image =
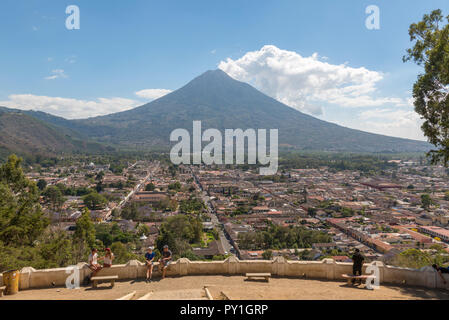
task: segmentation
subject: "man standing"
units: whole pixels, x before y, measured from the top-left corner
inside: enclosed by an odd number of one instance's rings
[[[146,279],[146,283],[151,282],[152,273],[153,269],[153,262],[155,257],[155,253],[153,251],[153,247],[149,246],[151,247],[148,247],[147,252],[145,255],[146,264],[147,268]]]
[[[358,248],[356,248],[355,251],[354,255],[352,256],[353,264],[353,275],[356,276],[361,276],[362,274],[362,268],[364,259],[365,259]],[[361,279],[358,279],[358,283],[360,284],[362,283]],[[353,279],[351,284],[355,284],[355,279]]]
[[[164,279],[165,278],[166,270],[170,263],[172,258],[172,252],[168,249],[168,245],[164,245],[161,259],[160,260],[160,265],[162,273],[162,279]]]

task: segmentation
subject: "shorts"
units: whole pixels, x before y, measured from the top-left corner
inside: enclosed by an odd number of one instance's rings
[[[94,265],[90,265],[89,268],[93,271],[98,271],[102,269],[102,267],[100,265],[96,264]]]
[[[162,260],[161,259],[161,263],[163,267],[168,267],[170,265],[171,261],[171,260],[166,261]]]
[[[150,261],[145,261],[146,266],[153,266],[154,264],[154,262],[153,261],[149,262]]]
[[[105,264],[107,263],[103,264],[103,268],[108,268],[112,266],[111,264]]]

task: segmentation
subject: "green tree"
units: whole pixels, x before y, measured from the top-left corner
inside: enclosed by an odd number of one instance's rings
[[[137,203],[136,202],[132,202],[124,207],[122,210],[121,215],[123,219],[130,220],[138,220],[140,216]]]
[[[312,217],[315,217],[317,212],[317,209],[312,207],[309,207],[307,210],[308,215]]]
[[[193,197],[187,200],[182,200],[179,205],[179,211],[183,213],[195,213],[197,214],[201,212],[205,207],[205,205],[203,201],[195,197]]]
[[[426,209],[427,210],[432,205],[433,201],[429,195],[427,194],[422,194],[421,196],[421,200],[422,208]]]
[[[115,258],[113,263],[120,264],[124,264],[131,260],[141,260],[144,258],[132,253],[132,252],[130,248],[126,245],[120,242],[114,242],[111,246],[111,250],[114,254]]]
[[[140,224],[139,225],[137,229],[137,234],[138,236],[147,235],[150,233],[150,228],[146,225],[142,223]]]
[[[42,233],[49,223],[49,220],[45,217],[39,202],[39,191],[35,183],[26,178],[21,167],[21,159],[14,155],[11,155],[6,163],[0,167],[0,240],[6,245],[20,246],[21,245],[31,245]]]
[[[50,232],[44,235],[39,243],[38,248],[41,257],[43,261],[41,268],[56,268],[70,265],[77,262],[73,261],[72,240],[65,231],[58,231],[56,232]]]
[[[332,239],[330,235],[325,232],[315,230],[311,230],[304,227],[284,227],[275,225],[271,225],[266,230],[253,232],[241,233],[239,235],[239,247],[246,250],[273,249],[282,249],[303,248],[310,248],[313,243],[329,243]]]
[[[96,192],[92,192],[82,198],[84,203],[90,210],[94,210],[103,209],[108,202],[106,198]]]
[[[111,213],[114,218],[116,218],[120,216],[120,210],[118,208],[114,208],[112,211],[112,213]]]
[[[414,46],[407,50],[407,55],[403,57],[404,62],[412,60],[419,65],[424,67],[424,73],[419,75],[417,80],[414,85],[413,92],[415,111],[420,115],[424,122],[421,128],[427,138],[438,149],[428,152],[433,164],[442,161],[446,167],[449,161],[449,24],[444,24],[444,20],[449,21],[449,16],[444,19],[443,15],[441,10],[434,10],[430,14],[426,14],[420,22],[411,24],[409,29],[410,41],[414,42]]]
[[[401,267],[413,268],[418,269],[422,267],[432,265],[433,261],[430,256],[430,255],[418,249],[408,249],[402,252],[398,255],[395,258],[394,264]]]
[[[273,256],[273,254],[272,250],[267,250],[262,253],[262,258],[265,260],[271,260]]]
[[[112,245],[112,243],[117,242],[121,242],[125,244],[134,242],[137,238],[137,234],[130,232],[123,232],[116,222],[110,224],[108,223],[95,224],[95,235],[96,239],[102,243],[104,247],[108,247]]]
[[[37,186],[41,191],[45,189],[47,185],[47,184],[46,180],[42,179],[39,179],[37,183]]]
[[[180,182],[178,181],[176,181],[176,182],[169,185],[168,188],[169,190],[173,190],[177,192],[179,192],[181,190],[181,186],[182,187]]]
[[[104,171],[100,171],[99,174],[98,172],[95,178],[96,181],[100,183],[103,181],[105,175]]]
[[[42,193],[46,202],[51,204],[51,207],[53,211],[58,211],[64,203],[66,200],[63,195],[60,189],[56,186],[50,186],[45,189],[43,193]]]
[[[81,259],[85,259],[89,253],[91,249],[95,247],[96,241],[96,235],[95,228],[94,224],[91,219],[89,209],[85,208],[82,213],[81,217],[76,221],[76,226],[75,231],[73,237],[75,257],[76,257],[77,261],[81,261]]]
[[[196,217],[192,217],[184,215],[177,215],[167,219],[161,226],[158,238],[156,244],[159,250],[162,250],[164,245],[168,245],[174,253],[181,254],[191,249],[190,244],[197,244],[201,242],[202,236],[203,234],[201,221]]]
[[[150,183],[145,186],[145,191],[149,191],[151,192],[155,190],[155,185],[152,183]]]

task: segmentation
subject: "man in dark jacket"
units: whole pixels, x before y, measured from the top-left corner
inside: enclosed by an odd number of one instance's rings
[[[365,258],[363,256],[360,252],[360,250],[356,248],[355,251],[354,255],[352,256],[353,264],[353,275],[358,276],[362,275],[362,270],[363,262]],[[361,279],[358,280],[359,284],[363,283],[362,282]],[[354,280],[353,278],[352,283],[355,284],[355,279]]]

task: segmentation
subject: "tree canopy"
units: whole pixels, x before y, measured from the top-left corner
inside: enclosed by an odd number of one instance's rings
[[[424,15],[422,21],[412,24],[409,29],[410,41],[414,42],[414,46],[407,50],[407,55],[403,57],[404,62],[408,61],[412,61],[424,67],[424,73],[419,75],[413,87],[413,94],[415,110],[421,117],[424,121],[422,128],[424,134],[428,139],[437,149],[429,152],[432,163],[438,163],[442,161],[446,167],[449,161],[449,24],[445,24],[445,19],[449,23],[449,16],[444,19],[443,15],[441,10],[435,10],[428,14]]]
[[[243,233],[239,234],[239,244],[240,248],[248,250],[256,250],[261,248],[265,250],[271,249],[275,250],[297,248],[310,248],[313,243],[327,243],[331,241],[331,236],[324,232],[306,229],[305,227],[283,227],[275,225],[271,225],[265,231],[259,231]]]
[[[0,203],[0,241],[7,245],[31,245],[49,224],[49,220],[45,217],[39,202],[39,191],[35,183],[26,178],[21,167],[21,159],[14,155],[11,155],[6,163],[0,167]]]
[[[92,210],[103,209],[108,202],[106,198],[96,192],[92,192],[87,195],[83,196],[83,201],[86,206],[90,209]]]
[[[177,215],[167,219],[161,226],[159,236],[157,240],[157,246],[160,251],[162,251],[164,245],[168,245],[174,254],[180,254],[191,249],[190,244],[201,242],[202,233],[202,222],[196,217],[192,217],[184,215]]]

